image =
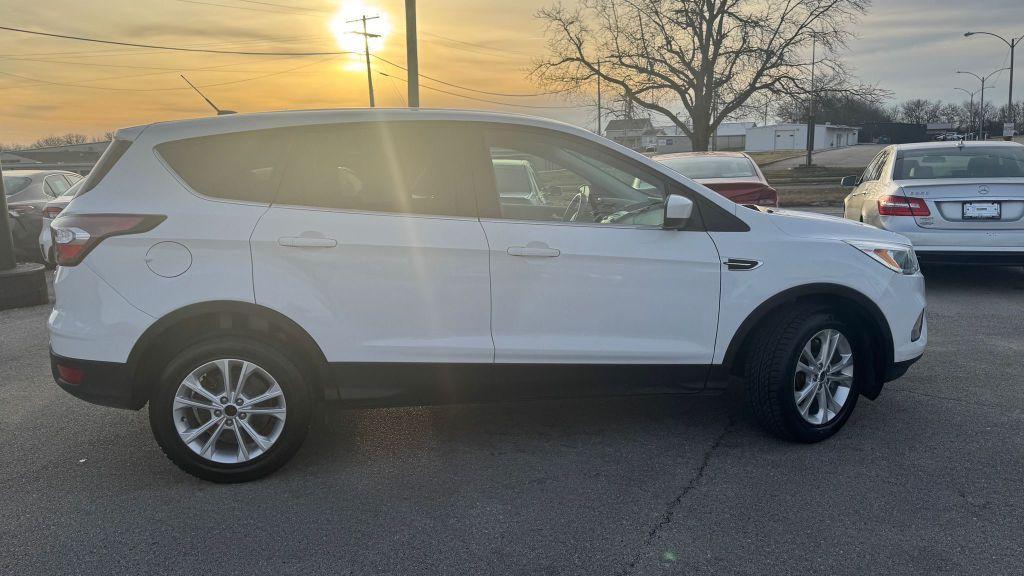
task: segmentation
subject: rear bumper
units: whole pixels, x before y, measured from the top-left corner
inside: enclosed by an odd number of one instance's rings
[[[82,360],[65,357],[55,354],[51,349],[50,353],[52,374],[57,385],[70,394],[85,401],[102,406],[138,410],[145,404],[146,398],[137,398],[130,378],[127,365],[122,363]],[[61,368],[75,372],[80,376],[77,382],[71,382],[62,378]]]

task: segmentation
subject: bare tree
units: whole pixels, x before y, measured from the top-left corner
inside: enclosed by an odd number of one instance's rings
[[[848,71],[834,55],[844,47],[851,34],[847,29],[865,13],[871,0],[583,0],[571,9],[558,2],[536,13],[545,24],[549,56],[537,62],[532,75],[545,86],[584,93],[598,77],[638,106],[665,116],[690,137],[695,150],[707,150],[711,134],[723,120],[746,109],[753,96],[761,94],[794,95],[811,93],[811,43],[817,44],[815,93],[856,92],[863,96],[878,91],[870,87],[852,85]]]

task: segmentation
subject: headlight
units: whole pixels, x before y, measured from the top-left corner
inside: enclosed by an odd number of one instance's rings
[[[907,245],[864,241],[846,241],[853,247],[895,272],[906,275],[916,274],[920,268],[916,255],[912,247]]]

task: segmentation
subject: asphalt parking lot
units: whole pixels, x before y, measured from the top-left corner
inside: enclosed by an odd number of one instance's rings
[[[831,441],[807,447],[767,438],[729,397],[619,398],[423,408],[329,412],[292,463],[268,479],[244,485],[214,485],[186,476],[165,459],[151,438],[146,414],[90,406],[60,391],[50,379],[44,306],[0,313],[0,574],[140,574],[144,573],[353,574],[1019,574],[1024,551],[1024,389],[1024,270],[1017,268],[928,269],[930,345],[924,358],[874,402],[862,400],[847,427]]]

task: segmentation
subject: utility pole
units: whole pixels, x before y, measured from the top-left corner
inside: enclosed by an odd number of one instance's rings
[[[1008,108],[1007,113],[1009,121],[1015,127],[1015,111],[1013,101],[1014,63],[1014,58],[1015,48],[1021,40],[1024,40],[1024,36],[1013,38],[1008,40],[1000,35],[988,32],[966,32],[963,36],[968,37],[978,34],[992,36],[1004,42],[1010,48],[1010,63],[1009,68],[1010,72],[1009,79],[1008,102]],[[1004,134],[1004,139],[1008,140],[1012,140],[1012,133],[1009,137]]]
[[[602,102],[601,79],[601,61],[597,61],[597,66],[597,135],[602,136]]]
[[[419,94],[418,49],[416,5],[416,0],[405,0],[407,63],[407,75],[408,105],[412,108],[420,107]]]
[[[379,16],[368,17],[364,14],[361,18],[348,21],[345,23],[362,22],[363,32],[353,31],[351,33],[362,35],[364,39],[365,57],[367,69],[367,75],[369,95],[369,105],[371,108],[375,107],[374,89],[373,88],[371,63],[369,46],[368,42],[370,38],[377,38],[382,37],[378,34],[370,34],[367,30],[367,21],[379,18]]]
[[[812,37],[811,79],[810,94],[808,109],[807,134],[806,159],[806,166],[810,167],[812,164],[812,155],[814,147],[815,133],[815,121],[814,117],[815,111],[815,75],[816,53],[816,38]]]

